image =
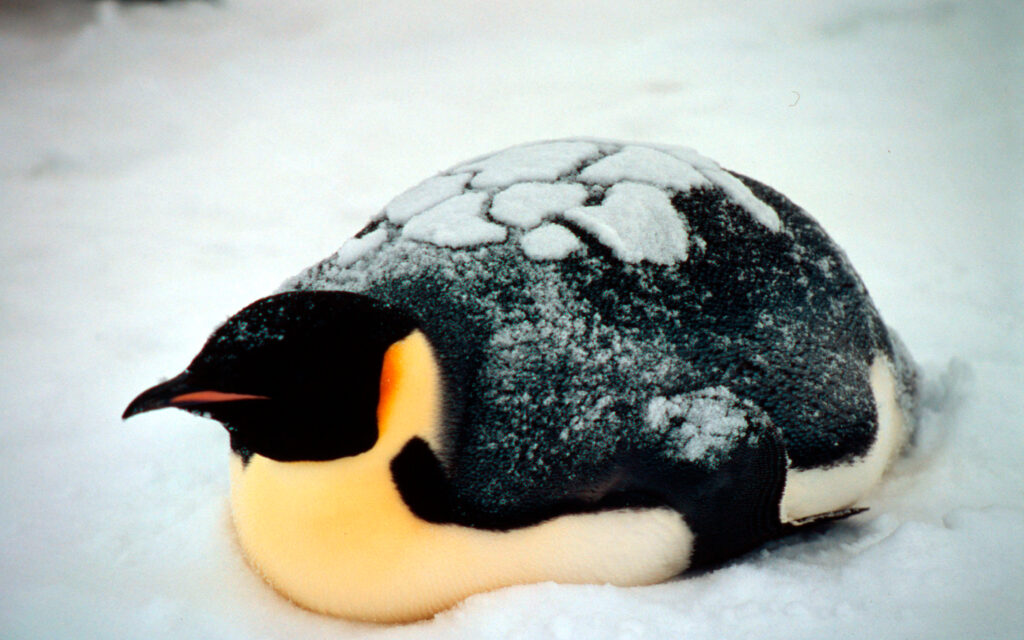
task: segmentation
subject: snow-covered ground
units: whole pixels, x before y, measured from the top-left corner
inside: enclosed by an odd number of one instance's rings
[[[829,2],[510,2],[294,3],[260,0],[133,5],[49,0],[13,0],[0,5],[0,595],[0,637],[437,638],[821,638],[1017,638],[1024,627],[1024,112],[1024,13],[1019,2],[874,0]],[[532,585],[477,596],[430,621],[396,628],[359,625],[309,613],[280,598],[245,565],[232,536],[227,513],[227,438],[222,428],[179,412],[161,412],[124,424],[119,414],[135,393],[184,367],[216,323],[333,250],[394,195],[430,174],[467,158],[524,141],[572,134],[684,144],[777,188],[811,212],[847,250],[887,321],[898,330],[926,372],[923,424],[915,447],[868,504],[871,510],[822,533],[785,540],[710,573],[652,587]]]

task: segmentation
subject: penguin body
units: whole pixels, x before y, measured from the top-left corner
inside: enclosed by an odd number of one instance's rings
[[[514,147],[452,168],[400,195],[337,253],[288,281],[280,293],[252,304],[219,328],[184,374],[139,396],[125,415],[170,405],[210,415],[226,425],[232,437],[232,507],[238,536],[252,563],[282,592],[306,607],[352,618],[388,621],[424,618],[475,592],[536,580],[652,584],[691,568],[712,566],[806,523],[848,515],[879,479],[910,433],[915,380],[909,356],[883,322],[844,254],[806,213],[766,186],[732,173],[688,149],[590,140],[565,140]]]

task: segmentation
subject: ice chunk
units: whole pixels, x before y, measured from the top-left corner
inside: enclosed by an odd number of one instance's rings
[[[599,155],[599,147],[594,143],[582,141],[555,141],[514,147],[457,167],[455,171],[479,171],[470,184],[475,188],[488,188],[508,186],[518,182],[533,181],[554,181],[561,175],[571,172],[582,163]]]
[[[403,228],[403,237],[445,247],[460,248],[505,241],[507,233],[507,227],[487,221],[481,215],[482,207],[489,195],[485,192],[471,192],[451,198],[412,218]]]
[[[582,242],[570,231],[561,225],[548,223],[540,226],[524,235],[521,240],[522,249],[527,256],[534,260],[560,260],[583,247]]]
[[[686,161],[658,150],[647,147],[627,146],[617,153],[599,160],[581,172],[580,180],[587,183],[609,185],[624,181],[634,181],[685,192],[696,186],[710,185],[709,180]]]
[[[686,220],[674,208],[663,190],[648,185],[631,182],[621,182],[610,187],[601,205],[577,207],[566,212],[563,216],[593,234],[599,241],[607,246],[623,261],[636,263],[644,260],[659,264],[671,264],[687,260],[688,234]]]
[[[362,257],[378,249],[387,239],[387,230],[381,227],[361,237],[355,237],[347,240],[335,254],[333,261],[337,268],[344,268],[354,263]]]
[[[714,161],[689,148],[683,147],[661,147],[663,151],[689,164],[716,186],[720,188],[732,201],[742,207],[758,221],[775,233],[781,229],[781,223],[775,210],[755,196],[745,184],[733,175],[723,169]]]
[[[544,218],[580,205],[586,200],[588,193],[583,185],[576,183],[547,183],[528,182],[515,184],[495,195],[490,213],[495,220],[525,229],[531,229],[541,223]]]
[[[385,208],[385,213],[390,221],[399,225],[403,224],[416,215],[442,202],[463,192],[472,174],[464,173],[460,174],[435,176],[424,181],[394,198]]]

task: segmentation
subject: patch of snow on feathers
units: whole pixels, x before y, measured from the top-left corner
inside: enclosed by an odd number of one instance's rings
[[[563,259],[575,251],[583,248],[582,242],[569,230],[559,224],[545,224],[525,234],[521,240],[522,249],[527,256],[534,260],[558,260]]]
[[[338,268],[348,267],[362,257],[377,250],[387,239],[388,235],[386,228],[379,228],[361,237],[354,237],[346,241],[336,253],[333,259]]]
[[[519,182],[534,181],[554,181],[562,175],[573,171],[577,166],[599,155],[600,151],[598,146],[591,142],[567,140],[532,144],[513,147],[457,167],[453,171],[480,171],[471,181],[471,187],[478,188],[505,187]]]
[[[751,214],[755,219],[773,232],[781,231],[781,222],[776,211],[758,198],[753,193],[744,183],[723,168],[716,162],[687,147],[659,147],[665,152],[689,164],[711,182],[718,187],[734,202]]]
[[[515,184],[497,193],[494,197],[490,213],[495,220],[525,229],[531,229],[537,226],[546,218],[583,204],[588,195],[587,189],[579,183],[547,183],[528,182]]]
[[[416,216],[404,226],[402,235],[410,239],[431,243],[442,247],[459,248],[502,242],[506,239],[507,227],[484,220],[481,214],[484,203],[489,197],[486,192],[470,192],[449,199]]]
[[[698,186],[710,186],[710,181],[690,164],[656,149],[638,146],[626,146],[619,152],[604,158],[590,165],[580,173],[580,180],[587,183],[606,185],[612,185],[625,181],[641,182],[664,188],[673,189],[684,192]]]
[[[727,388],[720,386],[669,397],[659,396],[651,399],[648,405],[646,419],[648,427],[666,436],[669,449],[677,459],[694,463],[713,469],[717,467],[725,456],[743,439],[748,436],[748,416],[739,399]]]
[[[385,213],[390,221],[396,224],[403,224],[416,215],[449,199],[462,193],[473,174],[463,174],[435,176],[424,181],[394,198],[385,208]]]
[[[631,182],[618,182],[611,187],[600,205],[573,208],[564,214],[565,218],[583,227],[614,252],[617,257],[625,262],[635,263],[645,260],[653,263],[667,265],[686,260],[688,251],[688,232],[685,218],[675,209],[664,191],[649,185]]]

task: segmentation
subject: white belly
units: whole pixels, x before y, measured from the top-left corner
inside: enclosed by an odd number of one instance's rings
[[[897,398],[897,386],[891,363],[886,357],[878,355],[871,365],[869,379],[876,406],[878,424],[876,440],[865,455],[849,463],[823,469],[788,470],[780,517],[783,522],[791,522],[826,513],[840,511],[853,505],[870,491],[880,480],[884,472],[899,452],[906,440],[905,419]]]
[[[337,461],[281,463],[255,455],[245,469],[236,456],[232,465],[232,507],[238,538],[252,564],[283,594],[306,608],[350,618],[380,621],[407,621],[428,617],[470,595],[508,585],[546,581],[573,583],[651,584],[667,579],[687,568],[694,538],[680,515],[671,509],[624,510],[566,516],[508,532],[487,531],[452,525],[431,524],[417,518],[405,507],[391,480],[387,465],[370,453]]]

